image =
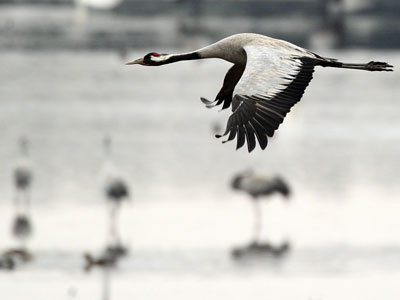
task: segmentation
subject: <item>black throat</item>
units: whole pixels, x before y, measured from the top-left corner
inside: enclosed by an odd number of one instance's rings
[[[168,63],[172,63],[185,60],[192,60],[201,59],[201,57],[199,53],[197,52],[191,52],[193,53],[184,54],[180,54],[171,56],[171,57],[164,62],[166,64]]]

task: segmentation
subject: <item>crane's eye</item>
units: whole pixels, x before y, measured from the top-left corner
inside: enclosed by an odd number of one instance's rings
[[[150,54],[153,56],[158,57],[161,55],[159,53],[155,52],[154,52]]]

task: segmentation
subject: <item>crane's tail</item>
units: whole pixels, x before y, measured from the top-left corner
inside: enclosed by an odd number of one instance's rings
[[[346,63],[340,62],[336,60],[330,59],[325,59],[323,60],[318,60],[317,65],[319,65],[325,67],[332,67],[339,68],[354,69],[358,70],[375,71],[393,71],[393,66],[385,62],[381,62],[371,61],[369,63],[363,64]]]

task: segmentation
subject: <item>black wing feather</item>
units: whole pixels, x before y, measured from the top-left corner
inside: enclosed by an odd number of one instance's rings
[[[268,140],[265,134],[265,131],[263,126],[258,122],[256,118],[254,118],[250,123],[253,128],[260,146],[263,151],[266,147],[268,143]]]
[[[236,149],[238,149],[242,147],[244,145],[245,141],[245,131],[243,125],[244,124],[239,124],[238,127],[237,141],[237,145]]]
[[[286,77],[290,82],[285,85],[286,87],[271,97],[260,95],[248,96],[236,94],[232,100],[232,108],[233,112],[228,120],[226,129],[224,135],[230,134],[227,141],[234,139],[237,132],[237,149],[241,148],[247,139],[248,149],[250,153],[255,147],[255,135],[261,147],[264,150],[268,143],[267,136],[272,137],[275,131],[283,121],[285,117],[290,111],[291,107],[299,101],[312,78],[315,64],[315,60],[310,58],[294,58],[301,61],[298,74],[291,77]]]
[[[247,122],[244,126],[246,133],[246,137],[248,149],[249,153],[250,152],[256,147],[255,134],[254,130],[251,126],[249,122]]]

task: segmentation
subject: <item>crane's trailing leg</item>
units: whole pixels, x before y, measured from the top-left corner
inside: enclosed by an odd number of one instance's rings
[[[381,62],[369,61],[371,62],[365,64],[343,63],[338,61],[333,60],[329,61],[325,61],[318,64],[324,67],[332,67],[350,69],[362,70],[371,71],[386,71],[390,72],[393,71],[393,66],[385,62]]]

